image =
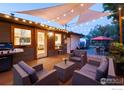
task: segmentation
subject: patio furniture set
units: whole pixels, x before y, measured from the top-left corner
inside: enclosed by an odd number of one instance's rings
[[[17,64],[16,63],[13,67],[13,73],[14,77],[13,81],[15,85],[57,85],[59,84],[59,80],[63,82],[65,82],[71,78],[72,78],[72,84],[75,85],[90,85],[101,84],[100,81],[103,78],[115,78],[115,75],[113,62],[111,58],[107,59],[104,57],[99,61],[92,60],[87,58],[87,53],[86,51],[78,50],[74,50],[73,53],[70,54],[69,58],[70,59],[66,62],[63,61],[55,65],[53,70],[49,71],[44,70],[43,65],[44,64],[40,64],[33,67],[31,67],[24,62],[22,61]]]

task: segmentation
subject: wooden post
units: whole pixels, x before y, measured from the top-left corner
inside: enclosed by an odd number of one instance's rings
[[[124,46],[123,45],[123,40],[122,27],[122,17],[121,12],[121,8],[119,8],[119,24],[120,36],[120,47]]]

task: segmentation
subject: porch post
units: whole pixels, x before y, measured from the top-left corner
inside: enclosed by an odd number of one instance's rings
[[[119,24],[120,36],[120,47],[124,46],[123,45],[123,41],[122,28],[122,15],[121,8],[119,8]]]

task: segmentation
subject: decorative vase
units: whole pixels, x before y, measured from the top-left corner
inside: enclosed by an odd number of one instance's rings
[[[68,58],[63,58],[64,63],[67,64],[67,62]]]

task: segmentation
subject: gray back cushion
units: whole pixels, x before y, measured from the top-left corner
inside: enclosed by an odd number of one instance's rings
[[[81,57],[82,54],[83,56],[84,52],[85,51],[79,50],[75,50],[73,51],[75,56],[80,57]]]
[[[103,61],[101,62],[99,67],[97,68],[96,73],[96,80],[99,81],[100,81],[101,78],[106,78],[107,76],[108,68],[108,64],[109,64],[107,60],[103,59],[105,60],[101,60]]]
[[[37,77],[35,69],[34,69],[25,63],[25,62],[22,61],[17,64],[20,66],[28,75],[29,73],[29,77],[32,84],[36,82],[38,79],[38,77]]]

